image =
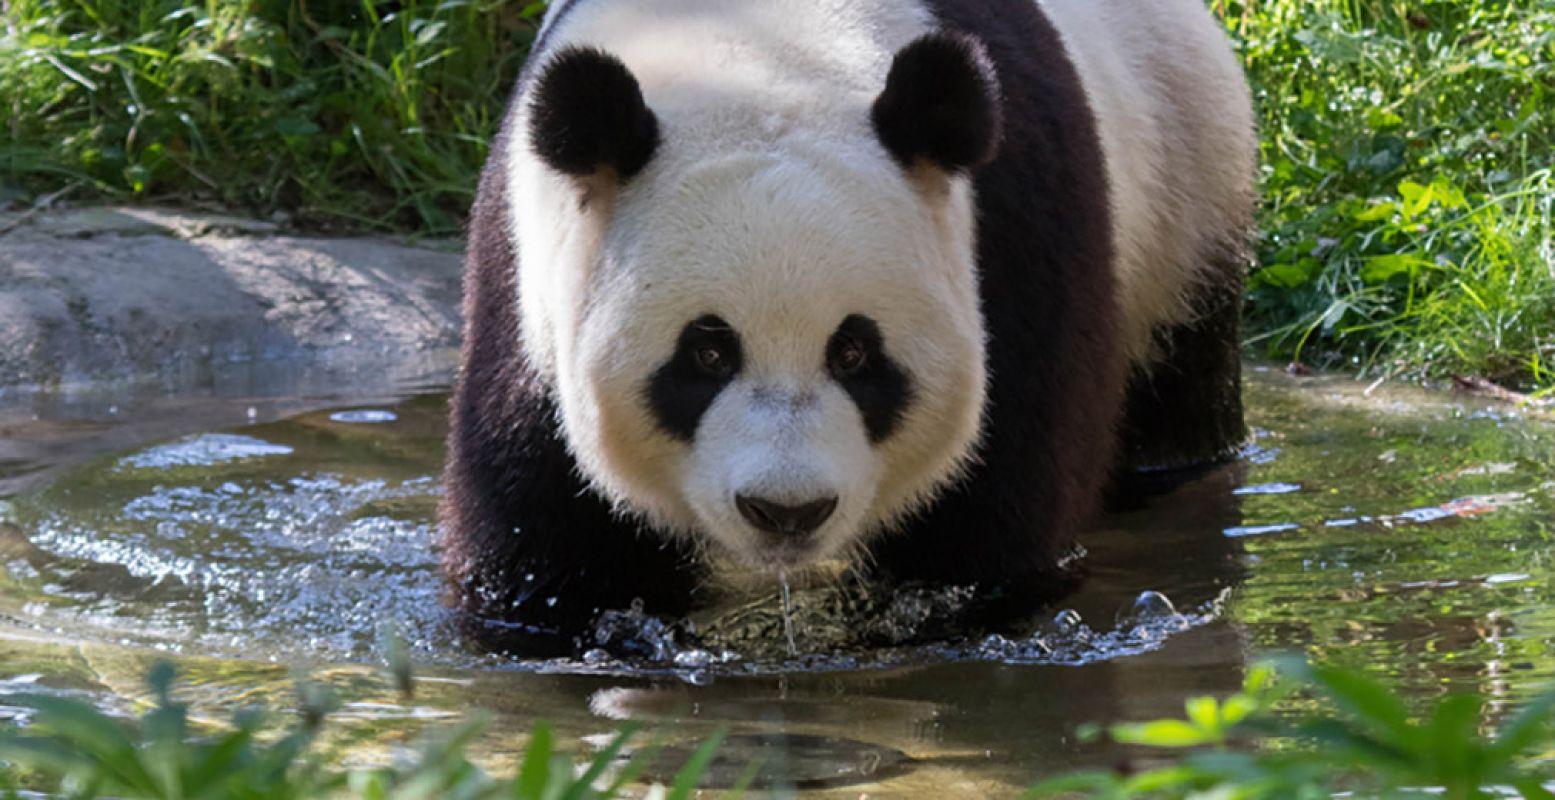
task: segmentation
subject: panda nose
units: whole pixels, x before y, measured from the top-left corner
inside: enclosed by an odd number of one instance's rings
[[[736,495],[736,505],[741,513],[754,527],[766,532],[792,536],[809,534],[823,524],[836,509],[839,500],[835,495],[796,505],[791,505],[745,495]]]

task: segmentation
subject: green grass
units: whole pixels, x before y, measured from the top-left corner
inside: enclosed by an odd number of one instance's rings
[[[1555,387],[1555,229],[1552,219],[1555,157],[1555,3],[1550,0],[1219,0],[1216,4],[1237,41],[1256,92],[1260,118],[1263,208],[1257,267],[1251,277],[1246,316],[1250,341],[1271,356],[1381,376],[1438,377],[1470,374],[1522,389]]]
[[[0,196],[23,197],[74,186],[78,196],[214,205],[268,217],[279,210],[305,226],[396,230],[435,235],[457,234],[510,85],[529,48],[543,4],[474,0],[204,0],[4,0],[5,27],[0,37],[0,160]]]
[[[1248,342],[1262,355],[1375,376],[1432,377],[1469,374],[1528,391],[1555,388],[1555,155],[1555,0],[1207,0],[1226,21],[1255,85],[1262,133],[1262,229],[1246,307]],[[0,0],[6,10],[0,50],[0,202],[27,202],[67,187],[73,200],[113,198],[218,206],[263,216],[282,211],[303,226],[386,230],[435,235],[457,234],[510,83],[528,50],[542,2],[486,0],[204,0]]]

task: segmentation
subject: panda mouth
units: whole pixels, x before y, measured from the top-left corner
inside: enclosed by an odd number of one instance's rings
[[[811,536],[797,538],[768,534],[759,534],[756,538],[757,544],[752,553],[753,566],[768,572],[779,574],[805,568],[820,560],[821,550],[820,541],[817,537]]]

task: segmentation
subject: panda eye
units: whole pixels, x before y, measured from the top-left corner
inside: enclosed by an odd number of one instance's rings
[[[698,368],[705,373],[717,377],[725,377],[732,371],[730,361],[719,346],[711,344],[705,344],[698,347],[695,352],[695,357]]]
[[[738,341],[731,326],[719,317],[708,315],[691,322],[683,332],[681,348],[689,354],[691,362],[699,373],[715,378],[727,379],[740,369],[740,353]]]
[[[868,353],[864,344],[854,337],[841,337],[834,343],[827,368],[838,380],[854,376],[865,367],[868,361]]]

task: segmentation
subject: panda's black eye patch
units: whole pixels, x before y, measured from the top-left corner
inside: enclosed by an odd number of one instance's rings
[[[721,391],[739,372],[743,364],[743,355],[738,335],[728,323],[715,315],[705,315],[687,324],[680,333],[674,355],[651,376],[647,390],[648,404],[658,424],[676,439],[691,440],[702,417]]]
[[[830,338],[826,353],[827,371],[849,395],[860,411],[870,440],[877,443],[889,437],[899,423],[911,400],[911,382],[906,372],[888,356],[878,323],[868,317],[856,314],[845,318]]]

